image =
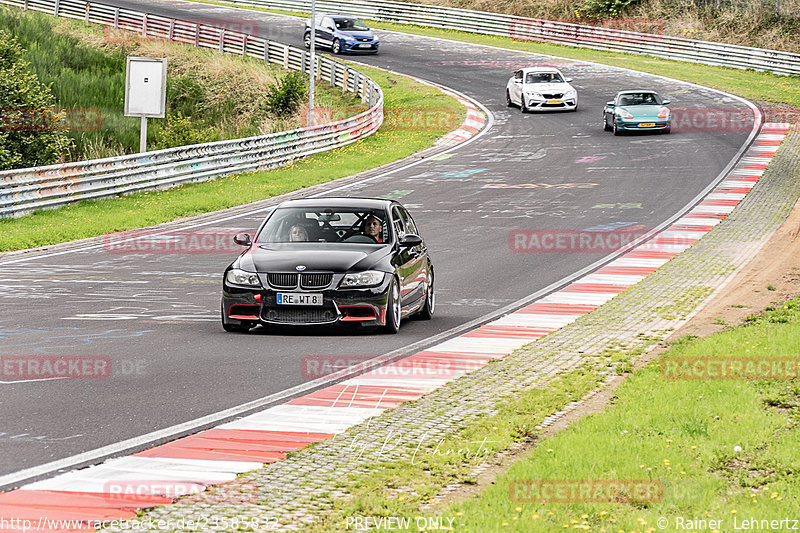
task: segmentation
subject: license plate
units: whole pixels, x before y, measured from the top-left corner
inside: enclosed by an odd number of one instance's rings
[[[370,44],[360,44],[359,47],[362,48],[371,48],[372,45]]]
[[[639,123],[639,127],[655,127],[655,123]]]
[[[562,104],[562,100],[547,100],[547,102],[546,103],[550,105],[557,105]]]
[[[323,295],[320,293],[277,293],[277,305],[312,306],[323,306]]]

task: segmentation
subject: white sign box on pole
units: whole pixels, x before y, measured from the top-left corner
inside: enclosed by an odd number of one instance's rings
[[[155,118],[164,118],[165,114],[166,86],[166,78],[167,58],[128,57],[126,68],[126,86],[124,110],[124,116],[135,116]]]

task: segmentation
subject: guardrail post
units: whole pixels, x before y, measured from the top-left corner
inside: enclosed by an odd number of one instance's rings
[[[26,11],[28,10],[28,0],[24,0],[23,6],[23,10]]]
[[[284,50],[283,64],[284,68],[289,69],[290,50],[288,46],[284,46],[283,52]]]
[[[199,47],[200,28],[200,24],[195,24],[195,26],[194,47]]]
[[[59,16],[59,12],[60,2],[59,0],[55,0],[54,7],[54,16]]]
[[[244,34],[243,46],[242,51],[242,55],[245,56],[247,55],[248,41],[249,34]]]
[[[330,85],[331,87],[335,87],[336,81],[336,67],[337,63],[333,62],[331,62],[330,71]]]
[[[84,20],[87,25],[89,23],[90,15],[90,9],[91,5],[90,2],[85,2],[85,7]]]
[[[350,69],[348,66],[344,71],[343,84],[342,88],[343,92],[347,92],[349,84],[350,73]]]
[[[305,74],[307,70],[306,64],[307,60],[305,51],[304,50],[301,54],[301,60],[300,71]]]
[[[147,35],[147,14],[145,13],[142,18],[142,37],[146,37]]]
[[[119,28],[119,18],[120,10],[121,9],[117,8],[114,11],[114,17],[113,28],[116,30],[120,29]]]
[[[269,39],[265,39],[264,44],[264,56],[263,58],[265,63],[269,63],[269,59],[270,43]]]
[[[224,52],[224,42],[225,30],[224,28],[220,30],[219,41],[219,50],[220,52]]]
[[[169,28],[168,39],[169,41],[173,41],[174,39],[175,21],[176,23],[175,19],[171,19]]]

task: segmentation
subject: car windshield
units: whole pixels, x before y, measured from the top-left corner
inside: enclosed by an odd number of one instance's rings
[[[619,105],[622,106],[649,105],[657,105],[661,104],[661,99],[656,93],[646,92],[640,93],[627,93],[619,96]]]
[[[389,242],[389,226],[386,222],[386,213],[380,209],[358,208],[300,207],[286,207],[275,210],[257,236],[258,244],[312,242],[331,243],[342,242],[360,244],[370,244]]]
[[[337,29],[342,30],[349,31],[353,30],[358,31],[366,31],[370,29],[359,20],[354,18],[336,18],[334,20]]]
[[[527,74],[526,79],[526,83],[560,83],[564,82],[563,78],[559,73],[545,72],[532,72]]]

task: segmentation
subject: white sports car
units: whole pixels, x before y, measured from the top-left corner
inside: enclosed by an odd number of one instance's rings
[[[506,101],[508,106],[519,106],[523,113],[533,110],[565,110],[576,111],[578,104],[577,92],[569,83],[571,78],[564,78],[561,72],[557,69],[549,67],[528,67],[516,71],[507,83],[506,92]]]

